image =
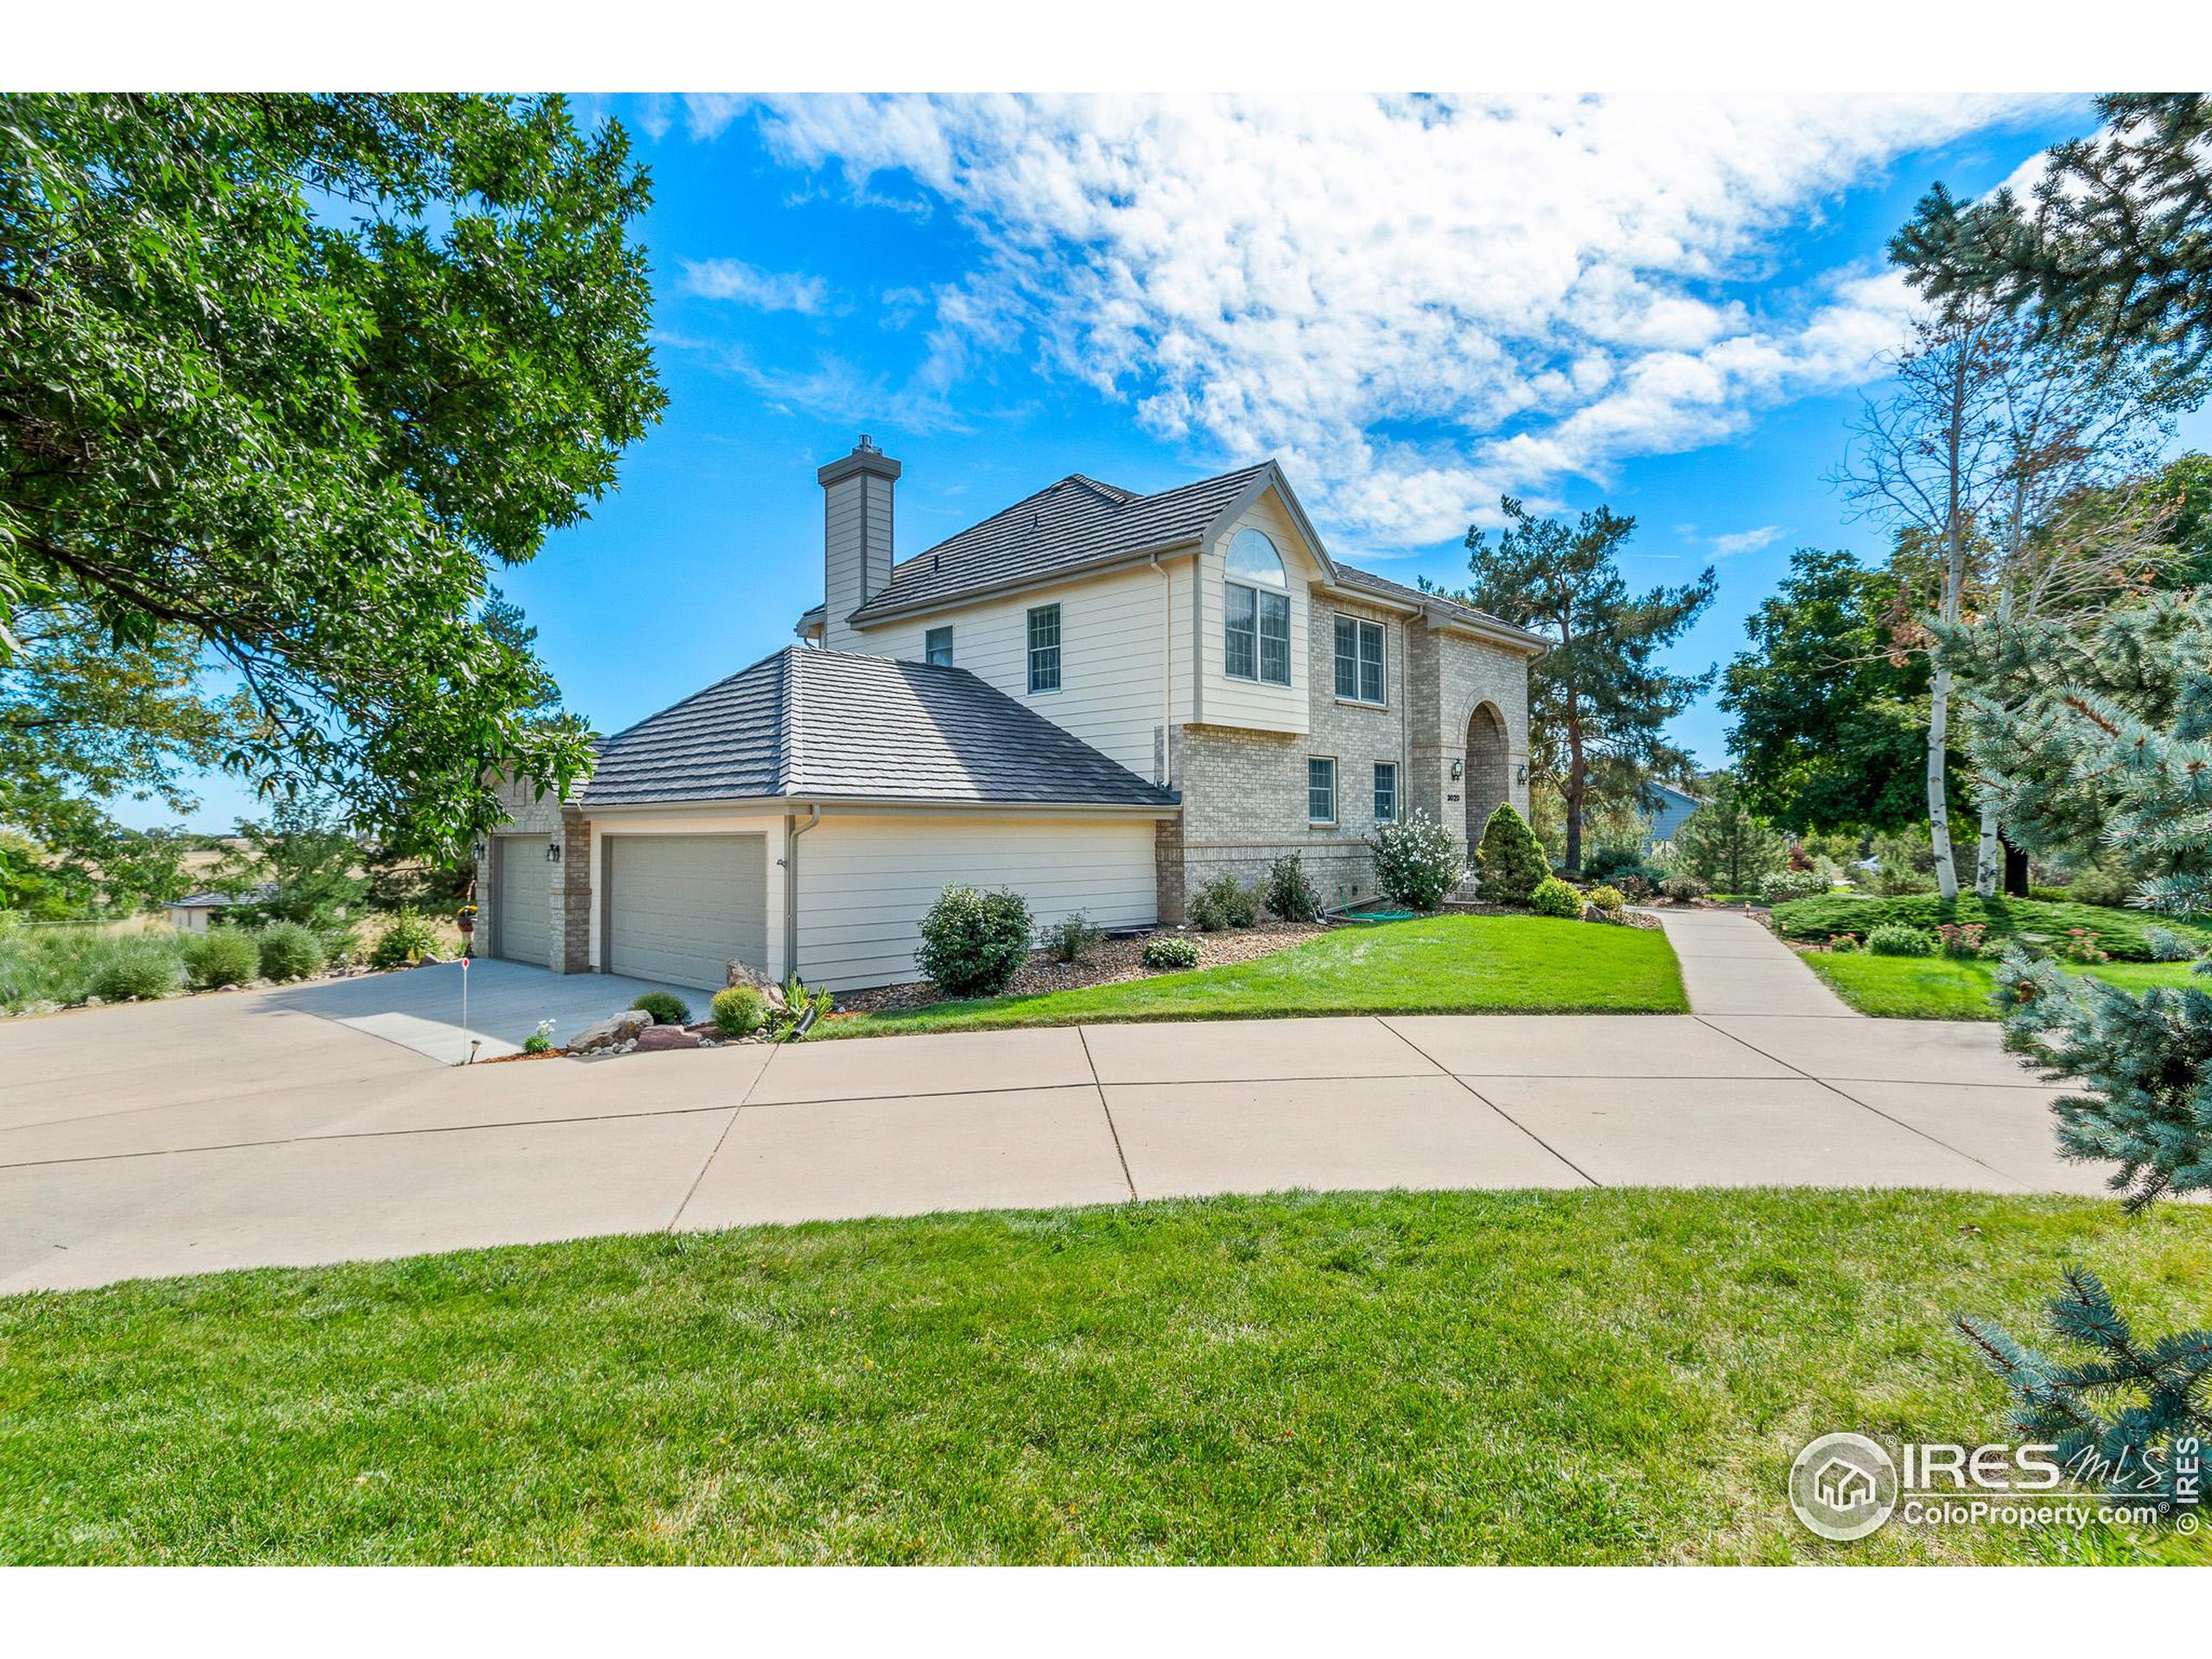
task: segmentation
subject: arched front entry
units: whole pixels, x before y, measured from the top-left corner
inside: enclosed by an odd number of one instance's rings
[[[1463,795],[1466,808],[1466,839],[1471,849],[1479,842],[1489,819],[1497,807],[1510,801],[1510,767],[1509,739],[1504,720],[1494,704],[1484,702],[1472,711],[1467,728]]]

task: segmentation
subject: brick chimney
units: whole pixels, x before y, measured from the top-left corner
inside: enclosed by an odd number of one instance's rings
[[[825,492],[824,569],[826,612],[823,644],[831,650],[863,650],[859,635],[846,624],[845,618],[888,584],[893,563],[893,488],[902,469],[899,462],[887,457],[864,433],[849,454],[819,468],[817,478]]]

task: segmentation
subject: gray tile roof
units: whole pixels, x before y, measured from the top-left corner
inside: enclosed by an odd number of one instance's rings
[[[791,645],[606,741],[582,799],[586,807],[754,798],[906,799],[1005,804],[1173,805],[1176,798],[964,670]]]
[[[1149,495],[1139,495],[1079,474],[1070,475],[929,550],[896,563],[889,584],[851,615],[856,622],[980,588],[1027,580],[1192,541],[1269,467],[1264,463]]]
[[[1400,602],[1428,605],[1479,625],[1522,637],[1533,644],[1549,645],[1544,637],[1486,613],[1435,594],[1390,580],[1369,571],[1338,562],[1333,565],[1338,585],[1346,588],[1367,592]]]

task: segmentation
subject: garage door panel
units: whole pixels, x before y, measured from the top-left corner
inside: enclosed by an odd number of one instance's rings
[[[760,966],[766,963],[766,842],[759,834],[737,836],[619,836],[608,837],[610,969],[617,974],[690,987],[721,985],[728,960],[738,957]]]
[[[499,836],[493,860],[497,885],[493,905],[498,957],[542,967],[550,965],[550,867],[544,856],[546,836]]]

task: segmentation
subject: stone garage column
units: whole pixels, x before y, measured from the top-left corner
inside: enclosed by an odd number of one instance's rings
[[[589,938],[592,905],[590,822],[574,808],[563,808],[554,837],[562,853],[550,876],[552,970],[564,975],[590,972]]]

